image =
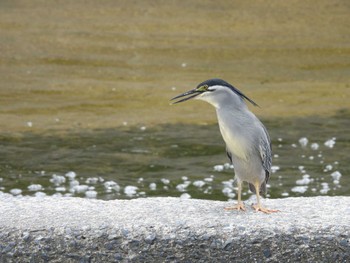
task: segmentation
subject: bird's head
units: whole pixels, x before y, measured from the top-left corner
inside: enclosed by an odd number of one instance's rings
[[[212,105],[217,108],[222,107],[223,105],[235,103],[239,104],[243,103],[244,99],[256,106],[259,106],[255,102],[246,96],[244,94],[227,82],[221,79],[209,79],[199,84],[196,88],[181,94],[171,99],[172,100],[181,99],[174,102],[174,104],[186,101],[194,98],[195,99],[206,101]]]

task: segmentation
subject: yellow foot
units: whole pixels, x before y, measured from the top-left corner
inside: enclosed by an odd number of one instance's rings
[[[229,207],[226,207],[223,209],[228,210],[239,210],[237,211],[241,210],[245,211],[246,210],[243,203],[238,203],[237,205]]]
[[[261,206],[262,205],[252,205],[252,206],[255,210],[256,211],[260,211],[267,214],[278,212],[280,212],[279,210],[275,210],[266,208]]]

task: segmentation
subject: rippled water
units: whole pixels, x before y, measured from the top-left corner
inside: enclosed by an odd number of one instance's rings
[[[219,77],[229,81],[261,106],[252,110],[265,121],[272,138],[274,153],[273,163],[275,172],[271,177],[269,193],[272,198],[300,195],[349,195],[349,132],[350,62],[349,6],[347,1],[318,1],[316,9],[314,3],[299,0],[291,2],[279,1],[234,2],[230,1],[82,1],[34,1],[0,1],[0,191],[17,195],[71,195],[107,199],[146,196],[177,196],[226,200],[234,197],[233,172],[229,165],[211,106],[198,102],[190,102],[174,107],[168,106],[170,98],[191,88],[208,78]]]
[[[176,125],[171,124],[155,127],[139,126],[74,133],[41,135],[30,133],[1,135],[1,172],[0,191],[9,192],[15,188],[22,190],[21,194],[32,195],[38,193],[95,197],[104,199],[123,198],[142,196],[180,196],[187,197],[223,200],[234,198],[233,170],[228,164],[224,145],[216,125]],[[269,196],[275,198],[291,196],[334,195],[350,195],[350,189],[348,153],[350,147],[349,132],[350,123],[349,112],[343,112],[332,118],[305,118],[290,120],[264,120],[271,134],[273,147],[273,172],[270,182]],[[244,196],[248,194],[245,188]]]

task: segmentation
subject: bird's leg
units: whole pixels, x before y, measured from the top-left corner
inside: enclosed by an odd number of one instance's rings
[[[237,183],[238,189],[238,201],[237,205],[228,207],[225,207],[225,210],[241,210],[245,211],[245,208],[243,202],[241,200],[242,183],[243,182],[238,181]]]
[[[261,205],[260,198],[260,192],[259,194],[260,188],[260,183],[258,182],[257,181],[254,185],[255,187],[257,199],[257,204],[255,205],[253,205],[253,207],[255,210],[256,211],[260,211],[268,214],[276,212],[279,212],[279,210],[274,210],[266,208]]]

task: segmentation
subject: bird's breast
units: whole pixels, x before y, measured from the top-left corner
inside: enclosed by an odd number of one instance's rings
[[[222,125],[220,125],[220,131],[224,140],[229,151],[236,156],[241,159],[246,160],[248,159],[248,154],[249,148],[246,142],[242,136],[235,134],[229,129],[226,127]]]

